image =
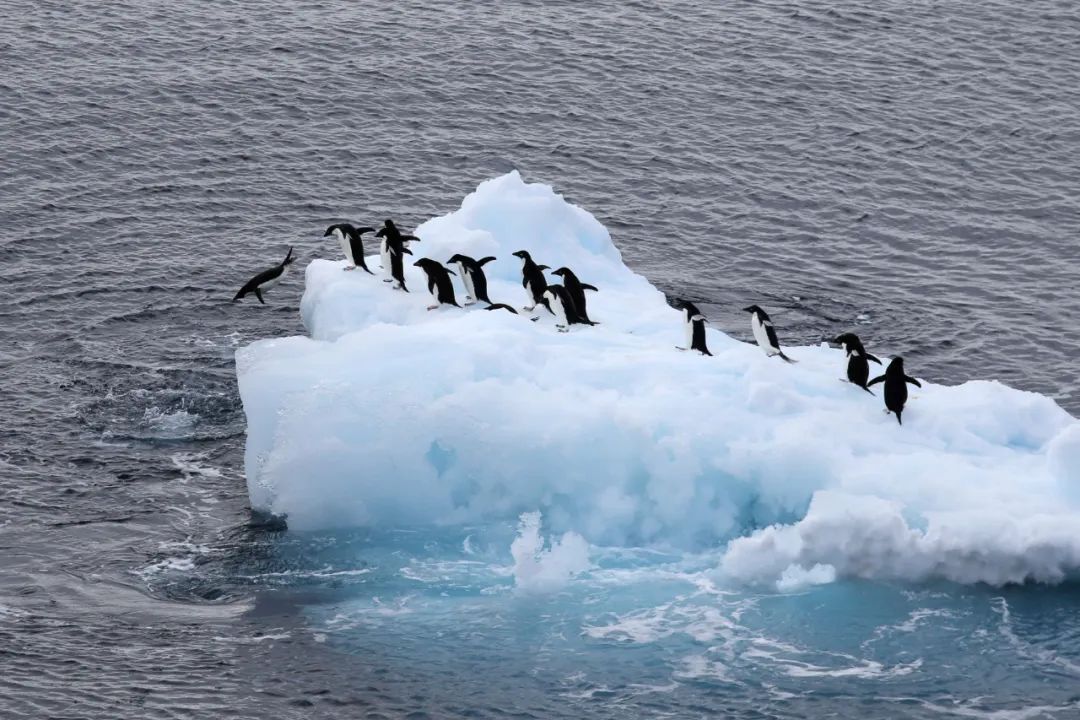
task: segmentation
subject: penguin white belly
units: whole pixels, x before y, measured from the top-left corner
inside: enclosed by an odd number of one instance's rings
[[[755,339],[767,356],[771,356],[779,352],[779,348],[773,348],[764,325],[756,314],[751,317],[752,323],[752,329]]]
[[[556,321],[556,327],[567,329],[568,323],[564,307],[558,296],[550,297],[549,303],[555,315]]]
[[[334,230],[339,240],[342,251],[349,264],[355,266],[356,264],[355,260],[352,255],[351,245],[348,239],[341,230]]]
[[[694,324],[692,320],[687,320],[685,324],[686,336],[685,347],[687,350],[691,349],[693,341]]]
[[[380,240],[380,259],[381,265],[386,275],[389,277],[391,276],[391,258],[387,242],[385,238]]]
[[[527,280],[524,285],[524,288],[527,295],[527,300],[526,309],[530,309],[536,306],[536,301],[532,289],[531,285]]]
[[[279,275],[265,282],[259,287],[260,291],[266,291],[273,287],[288,275],[289,271],[289,267],[287,265]]]
[[[459,264],[459,269],[462,281],[468,296],[473,299],[477,299],[475,293],[473,281],[470,273],[463,266]]]

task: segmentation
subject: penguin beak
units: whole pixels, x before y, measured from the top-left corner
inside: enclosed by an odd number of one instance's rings
[[[324,232],[324,233],[323,237],[327,237],[332,235],[332,230],[328,229]]]
[[[418,261],[414,262],[413,265],[414,266],[420,266],[421,262],[419,259]]]
[[[746,307],[742,309],[747,312],[753,312],[753,308],[751,307]]]

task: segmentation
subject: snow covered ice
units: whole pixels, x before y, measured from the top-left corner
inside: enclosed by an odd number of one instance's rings
[[[237,351],[239,385],[248,421],[246,471],[252,507],[287,516],[290,528],[445,526],[517,521],[523,513],[541,512],[553,549],[542,551],[538,516],[522,520],[519,584],[568,577],[588,566],[586,543],[596,546],[652,546],[689,552],[722,550],[715,573],[726,581],[791,589],[845,577],[951,580],[964,583],[1058,582],[1080,570],[1080,425],[1049,398],[987,381],[914,389],[901,426],[882,410],[882,400],[839,380],[846,364],[842,352],[825,346],[784,348],[799,364],[788,365],[714,328],[707,330],[712,358],[674,350],[685,341],[682,316],[649,281],[626,268],[606,229],[587,212],[566,202],[550,188],[509,174],[482,183],[456,211],[418,226],[413,259],[426,256],[444,262],[455,253],[499,258],[485,266],[491,299],[521,308],[527,303],[514,250],[527,249],[538,263],[568,267],[600,291],[589,295],[589,314],[599,325],[557,334],[548,311],[539,308],[540,321],[476,306],[430,310],[424,275],[409,262],[405,269],[410,293],[397,292],[366,272],[343,272],[345,260],[314,260],[308,265],[301,314],[311,336],[258,341]],[[875,345],[871,331],[863,340],[886,363],[889,349]],[[368,264],[378,269],[378,247],[370,242]],[[325,242],[324,253],[337,256],[337,244]],[[909,358],[908,373],[918,373],[918,358]],[[460,303],[465,291],[454,279]]]

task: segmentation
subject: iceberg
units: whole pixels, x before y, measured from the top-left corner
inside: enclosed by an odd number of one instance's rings
[[[559,333],[543,308],[537,321],[479,305],[431,310],[422,271],[407,263],[408,293],[394,291],[377,276],[343,271],[345,260],[314,260],[307,266],[301,312],[309,336],[260,340],[237,351],[238,383],[248,423],[245,469],[252,508],[286,517],[290,528],[466,526],[542,517],[549,530],[568,538],[553,552],[570,556],[568,576],[584,568],[580,544],[674,548],[684,552],[718,552],[717,573],[734,582],[792,588],[847,577],[951,580],[964,583],[1061,582],[1080,569],[1080,424],[1049,398],[986,380],[915,388],[900,428],[880,400],[843,381],[844,354],[825,345],[786,348],[799,364],[788,365],[712,327],[706,332],[713,357],[675,350],[684,340],[682,316],[653,285],[626,266],[603,224],[544,185],[526,182],[514,172],[482,183],[455,211],[419,225],[413,253],[445,262],[455,253],[498,258],[486,266],[491,300],[521,308],[526,300],[514,251],[526,248],[539,263],[567,267],[600,290],[589,294],[589,314],[600,324]],[[514,555],[527,576],[541,578],[538,519],[527,524],[530,543]]]

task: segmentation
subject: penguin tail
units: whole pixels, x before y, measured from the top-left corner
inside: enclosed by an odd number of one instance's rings
[[[708,349],[704,348],[702,348],[700,352],[704,355],[707,356],[712,356],[712,354]]]
[[[875,393],[867,387],[865,386],[859,386],[874,397]]]
[[[898,424],[902,426],[902,420],[901,418],[902,410],[897,410],[895,413],[898,423]]]
[[[781,359],[790,364],[794,364],[798,362],[798,361],[791,358],[787,356],[781,351],[779,351],[778,354]]]

